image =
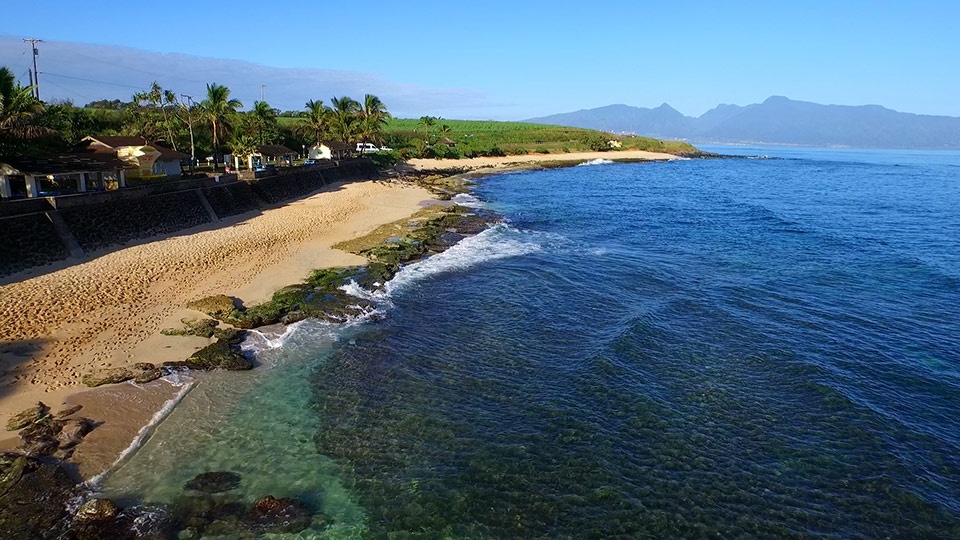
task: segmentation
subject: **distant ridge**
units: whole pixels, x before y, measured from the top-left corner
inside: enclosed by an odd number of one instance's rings
[[[875,148],[960,149],[960,117],[921,115],[899,112],[876,105],[853,106],[827,105],[792,100],[781,96],[772,96],[762,103],[744,106],[720,105],[698,117],[684,116],[666,103],[652,109],[635,107],[620,104],[531,119],[527,122],[597,129],[618,133],[625,132],[667,139],[683,139],[703,143],[754,143]]]

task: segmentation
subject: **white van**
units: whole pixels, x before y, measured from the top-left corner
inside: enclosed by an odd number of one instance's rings
[[[371,143],[356,143],[356,151],[362,154],[368,154],[377,153],[383,151],[390,151],[393,149],[386,147],[378,147]]]

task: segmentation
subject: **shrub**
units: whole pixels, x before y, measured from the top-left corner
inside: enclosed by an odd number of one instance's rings
[[[369,155],[370,159],[379,167],[388,167],[392,166],[398,162],[404,160],[400,150],[392,150],[388,152],[380,152]]]
[[[544,147],[540,147],[536,148],[535,153],[540,154],[548,154],[550,153],[549,149],[548,149]]]

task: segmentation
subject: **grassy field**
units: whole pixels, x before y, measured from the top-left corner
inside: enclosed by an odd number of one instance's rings
[[[436,124],[449,126],[448,138],[456,142],[459,150],[465,154],[484,152],[496,147],[508,154],[525,153],[555,153],[594,150],[605,147],[608,140],[620,140],[623,149],[632,149],[674,153],[695,152],[695,148],[683,141],[663,141],[646,137],[623,137],[588,129],[517,122],[455,120],[440,119]],[[423,138],[423,127],[418,119],[392,119],[385,128],[388,140],[395,142]]]

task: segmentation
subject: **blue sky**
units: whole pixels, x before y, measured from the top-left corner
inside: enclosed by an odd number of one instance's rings
[[[960,116],[960,70],[956,69],[960,40],[960,1],[810,1],[800,2],[704,1],[668,2],[610,1],[602,3],[558,1],[410,2],[234,1],[215,8],[193,1],[171,0],[134,9],[129,2],[15,2],[5,7],[0,27],[0,62],[24,71],[30,59],[19,39],[25,36],[41,38],[41,72],[55,68],[69,76],[138,85],[135,54],[112,56],[112,74],[91,58],[102,58],[103,49],[90,49],[88,56],[63,60],[72,43],[112,46],[217,59],[235,59],[270,67],[315,70],[301,87],[275,70],[260,71],[236,65],[235,92],[250,102],[259,96],[257,85],[267,83],[266,100],[282,108],[298,108],[316,92],[355,93],[365,83],[372,92],[392,96],[404,115],[438,114],[448,118],[518,119],[619,103],[652,108],[666,101],[684,114],[698,115],[720,103],[749,104],[777,95],[821,103],[854,105],[877,104],[907,112]],[[84,101],[83,96],[133,93],[132,89],[69,79],[50,77],[46,95]],[[208,70],[193,66],[191,74],[161,82],[168,86],[191,86]],[[94,77],[82,77],[85,68],[101,68]]]

